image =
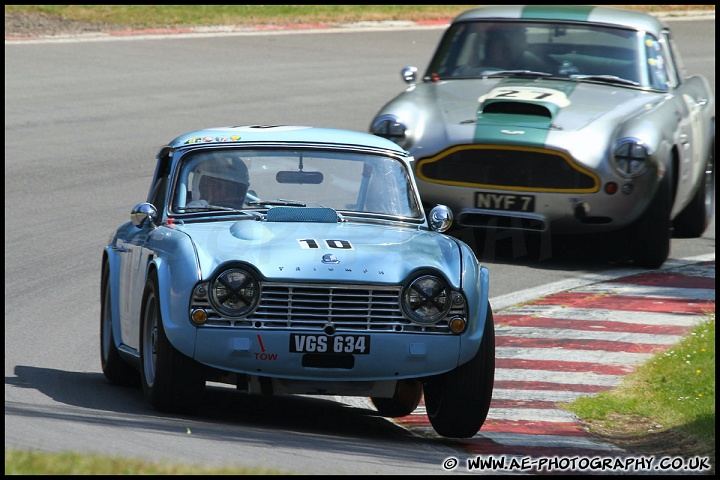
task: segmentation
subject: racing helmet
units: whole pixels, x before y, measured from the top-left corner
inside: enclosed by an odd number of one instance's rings
[[[207,160],[199,164],[193,172],[192,188],[194,200],[204,199],[210,203],[240,208],[243,205],[249,184],[249,176],[247,167],[241,159],[220,154],[214,154]]]
[[[499,23],[491,26],[487,29],[485,39],[485,59],[503,57],[508,60],[513,60],[525,50],[527,42],[526,31],[524,27],[513,25]]]

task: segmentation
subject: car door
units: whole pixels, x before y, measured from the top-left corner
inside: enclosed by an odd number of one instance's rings
[[[141,228],[134,228],[125,239],[118,239],[117,246],[119,253],[119,279],[120,283],[119,300],[122,339],[124,344],[132,348],[138,348],[139,342],[139,327],[142,298],[146,278],[147,264],[150,251],[146,246],[153,227],[146,224]]]
[[[138,349],[139,343],[140,321],[144,289],[147,278],[148,265],[154,255],[154,251],[151,245],[153,235],[162,221],[167,200],[167,188],[171,162],[171,149],[165,147],[157,156],[157,167],[152,187],[148,196],[148,202],[154,206],[158,213],[158,220],[154,223],[148,220],[140,227],[132,227],[124,238],[118,239],[116,249],[120,252],[119,259],[120,292],[119,297],[122,339],[125,345]]]
[[[664,31],[659,44],[659,55],[656,64],[665,69],[669,87],[674,89],[673,101],[677,102],[675,111],[679,117],[675,141],[678,146],[679,158],[676,199],[673,213],[677,213],[690,199],[697,179],[701,179],[705,168],[704,149],[705,140],[703,129],[703,111],[708,99],[701,82],[696,77],[684,78],[684,67],[676,47],[669,31]]]

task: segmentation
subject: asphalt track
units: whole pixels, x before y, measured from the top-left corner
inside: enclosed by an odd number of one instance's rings
[[[632,271],[616,272],[614,277],[589,276],[491,299],[495,313],[496,333],[496,367],[493,399],[487,421],[477,436],[460,443],[467,449],[468,459],[447,459],[446,470],[458,473],[471,470],[469,460],[479,455],[496,457],[507,462],[504,467],[475,466],[475,470],[514,473],[590,473],[579,461],[597,458],[638,459],[631,454],[590,434],[584,424],[557,404],[614,388],[639,365],[654,355],[668,350],[715,310],[715,259],[712,255],[665,265],[663,269],[650,272]],[[69,36],[5,38],[5,43],[30,42],[96,41],[156,37],[168,35],[193,36],[228,34],[240,35],[291,29],[299,32],[322,29],[370,29],[428,27],[427,23],[403,22],[368,23],[347,25],[321,24],[246,28],[210,27],[167,30],[126,31]],[[435,436],[422,403],[414,413],[395,421],[420,436]],[[656,458],[643,466],[640,461],[628,463],[627,471],[617,471],[617,465],[593,473],[672,473],[659,464],[662,459]],[[341,398],[359,407],[372,408],[364,398]],[[542,468],[537,459],[555,460]],[[442,20],[432,24],[445,25],[450,20]],[[513,468],[508,464],[513,458],[517,461]],[[574,464],[559,459],[576,459]]]
[[[696,326],[706,320],[709,312],[715,312],[715,260],[714,255],[666,265],[662,270],[650,272],[616,272],[617,279],[589,276],[491,299],[495,312],[496,334],[496,366],[493,398],[486,423],[477,435],[463,443],[470,459],[474,456],[493,456],[507,463],[501,468],[485,467],[485,471],[516,473],[591,473],[594,466],[581,463],[593,459],[630,459],[625,463],[595,464],[595,473],[674,473],[667,468],[667,458],[638,457],[590,434],[586,426],[569,411],[559,408],[557,404],[614,388],[641,364],[656,354],[669,350]],[[251,28],[252,33],[291,28],[298,31],[327,28],[373,29],[391,27],[410,28],[429,24],[412,22],[385,22],[341,26],[322,24]],[[415,412],[396,421],[415,433],[435,437],[422,402]],[[448,459],[447,471],[472,471],[468,459]],[[220,28],[209,27],[164,33],[195,35],[219,33]],[[365,398],[342,398],[360,407],[373,409]],[[164,32],[121,32],[120,35],[152,35]],[[450,20],[431,22],[441,26]],[[518,461],[512,467],[509,463],[513,458]],[[244,34],[243,29],[229,33]],[[538,458],[548,463],[538,465]]]
[[[444,28],[451,22],[451,18],[444,19],[423,21],[369,21],[349,23],[292,23],[276,25],[236,26],[211,26],[176,28],[134,29],[66,35],[34,36],[25,36],[21,37],[5,35],[5,44],[24,43],[68,42],[87,41],[109,41],[141,39],[160,39],[169,35],[179,38],[186,37],[199,38],[203,36],[228,35],[256,35],[264,33],[271,34],[280,32],[286,34],[295,32],[300,33],[311,31],[315,33],[324,31],[336,33],[340,31],[372,31],[392,29],[402,29],[425,28],[431,27]],[[715,14],[714,10],[681,10],[677,11],[654,12],[654,15],[663,20],[681,20],[685,21],[700,20],[714,20]]]

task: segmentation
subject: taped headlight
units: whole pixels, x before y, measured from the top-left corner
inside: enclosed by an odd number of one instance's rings
[[[644,143],[634,139],[630,139],[621,142],[614,151],[613,157],[616,170],[624,177],[633,177],[641,174],[646,171],[649,155]]]
[[[259,297],[259,284],[253,275],[247,271],[240,268],[230,268],[217,275],[211,283],[210,299],[213,306],[218,312],[228,316],[239,316],[247,314],[255,308]]]
[[[432,275],[425,275],[415,279],[405,288],[402,298],[402,307],[410,319],[416,323],[424,325],[434,324],[443,319],[448,313],[451,307],[452,293],[443,279]]]

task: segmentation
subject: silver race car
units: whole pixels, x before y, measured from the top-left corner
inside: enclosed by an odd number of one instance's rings
[[[455,18],[443,36],[425,73],[419,78],[416,67],[406,67],[401,74],[410,87],[381,108],[369,127],[372,133],[392,140],[412,154],[418,187],[427,208],[442,202],[455,212],[455,224],[482,233],[490,229],[549,234],[605,234],[614,255],[651,269],[661,266],[669,255],[671,237],[700,237],[714,213],[714,161],[715,105],[713,92],[704,76],[687,76],[668,26],[653,16],[639,12],[592,6],[508,6],[472,8]]]

